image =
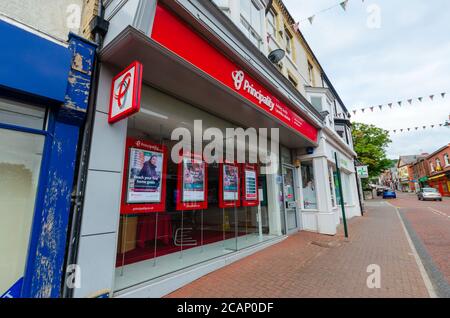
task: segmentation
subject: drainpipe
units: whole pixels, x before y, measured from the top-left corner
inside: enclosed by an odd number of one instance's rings
[[[66,282],[70,276],[78,276],[73,272],[67,272],[68,265],[77,264],[78,250],[81,232],[82,213],[87,176],[90,150],[96,106],[96,99],[98,88],[100,70],[100,66],[98,60],[98,54],[103,44],[104,37],[110,23],[104,19],[105,10],[103,0],[99,0],[98,7],[98,15],[93,18],[91,22],[91,29],[94,36],[94,41],[97,45],[96,57],[94,61],[90,95],[86,121],[79,147],[76,183],[72,196],[71,223],[69,237],[67,243],[67,250],[65,266],[65,272],[62,289],[62,298],[73,298],[74,289],[67,286]]]

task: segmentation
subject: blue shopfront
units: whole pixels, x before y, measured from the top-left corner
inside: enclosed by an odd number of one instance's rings
[[[84,124],[88,104],[95,50],[95,45],[75,35],[69,35],[68,43],[63,43],[17,24],[13,24],[0,20],[0,31],[2,46],[0,53],[0,256],[0,297],[59,297],[61,293],[67,235],[80,132]]]

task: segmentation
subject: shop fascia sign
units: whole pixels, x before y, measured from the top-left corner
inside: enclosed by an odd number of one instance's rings
[[[108,122],[111,124],[115,123],[140,111],[140,106],[142,82],[142,77],[143,67],[141,63],[137,61],[135,61],[113,78],[111,86],[109,111],[108,118]]]
[[[245,91],[256,99],[260,105],[263,104],[272,112],[275,108],[275,104],[270,96],[265,94],[260,90],[255,89],[253,84],[247,79],[245,73],[241,70],[237,70],[232,72],[231,76],[232,76],[234,82],[234,86],[237,91],[241,91],[241,89]]]
[[[318,133],[318,129],[299,115],[292,109],[276,98],[272,92],[243,71],[241,67],[201,36],[188,24],[163,5],[158,2],[152,30],[151,38],[169,50],[225,86],[232,90],[269,115],[276,120],[290,127],[311,141],[317,142]]]

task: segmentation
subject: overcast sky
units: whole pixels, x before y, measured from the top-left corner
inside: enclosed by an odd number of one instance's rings
[[[301,22],[300,26],[301,30],[351,114],[352,120],[376,125],[388,130],[444,123],[450,114],[450,1],[446,0],[349,0],[345,13],[340,6],[315,16],[312,26],[308,21]],[[450,128],[443,127],[431,129],[391,134],[392,143],[388,150],[388,157],[397,159],[399,155],[408,155],[426,152],[430,153],[450,142]],[[297,22],[317,12],[340,2],[339,0],[283,0]],[[370,106],[377,107],[372,113],[368,108],[364,113],[358,112],[355,116],[350,110]],[[416,98],[410,106],[406,99],[424,96],[424,102],[419,103]],[[381,112],[377,105],[390,103],[395,103],[391,111],[386,105]],[[368,27],[377,26],[377,10],[380,10],[380,28]],[[438,95],[431,102],[428,96],[432,94]],[[447,91],[446,98],[442,99],[440,94]],[[396,103],[400,100],[404,101],[402,108]]]

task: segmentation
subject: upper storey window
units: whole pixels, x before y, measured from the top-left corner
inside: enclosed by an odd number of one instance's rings
[[[261,16],[262,12],[260,8],[252,1],[248,0],[241,0],[240,2],[241,12],[240,10],[241,21],[241,25],[244,32],[251,41],[259,48],[261,48],[262,41],[261,32],[262,27],[261,26],[262,17]]]

